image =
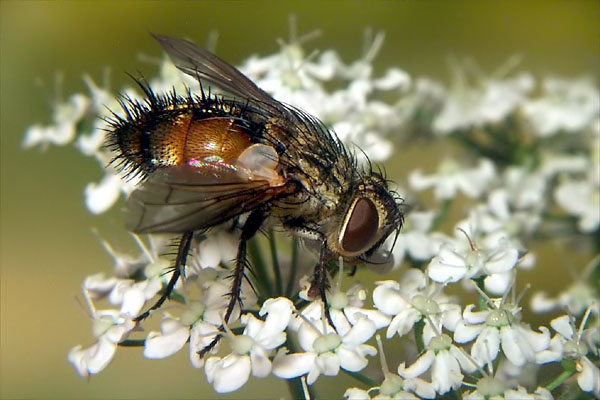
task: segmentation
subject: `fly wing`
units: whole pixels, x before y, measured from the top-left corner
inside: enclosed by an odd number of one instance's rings
[[[137,189],[129,197],[126,204],[126,226],[130,231],[138,233],[180,233],[200,230],[214,226],[241,214],[254,210],[285,190],[284,184],[275,185],[269,180],[253,180],[241,173],[234,166],[217,164],[207,164],[200,167],[178,166],[162,169],[155,172]]]
[[[206,80],[213,83],[220,88],[232,94],[244,99],[253,99],[267,105],[280,109],[282,105],[257,86],[237,69],[217,56],[189,41],[184,39],[152,34],[154,38],[158,41],[177,67],[183,72],[193,77]]]

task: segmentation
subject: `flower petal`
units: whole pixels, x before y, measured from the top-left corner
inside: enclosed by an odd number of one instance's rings
[[[250,358],[246,355],[242,356],[235,354],[230,354],[223,358],[211,357],[205,361],[205,371],[208,383],[211,383],[215,391],[219,393],[230,393],[242,387],[247,381],[250,375],[251,369],[251,365]]]

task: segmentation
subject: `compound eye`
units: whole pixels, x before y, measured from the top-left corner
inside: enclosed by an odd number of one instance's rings
[[[377,210],[374,203],[367,198],[362,197],[355,201],[354,205],[350,210],[350,216],[346,220],[345,226],[342,230],[341,247],[348,252],[360,252],[368,250],[367,248],[373,241],[377,232],[379,224],[379,218]]]

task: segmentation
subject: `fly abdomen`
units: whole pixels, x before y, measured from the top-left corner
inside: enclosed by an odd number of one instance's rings
[[[124,105],[126,118],[116,116],[108,121],[112,126],[107,143],[110,148],[116,152],[117,156],[113,161],[128,174],[133,175],[141,174],[146,175],[158,168],[212,162],[234,163],[241,153],[253,144],[247,125],[249,122],[243,119],[241,110],[234,105],[226,104],[216,98],[208,98],[178,97],[173,93],[167,96],[156,96],[149,92],[146,104],[129,101]]]

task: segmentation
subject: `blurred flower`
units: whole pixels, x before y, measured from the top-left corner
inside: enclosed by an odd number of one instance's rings
[[[544,94],[539,98],[529,100],[523,104],[523,111],[539,136],[548,136],[562,131],[576,133],[581,131],[600,115],[600,94],[592,81],[585,78],[570,80],[553,77],[546,77],[543,82]]]
[[[534,79],[530,74],[522,73],[512,78],[505,78],[506,72],[514,67],[518,60],[513,58],[491,76],[484,76],[478,69],[473,73],[467,68],[476,69],[475,65],[466,63],[465,67],[461,67],[456,63],[452,65],[454,74],[453,85],[449,91],[442,109],[433,122],[433,130],[440,134],[448,134],[455,131],[473,128],[500,122],[525,101],[527,94],[534,88]],[[470,84],[469,79],[474,79],[476,83]]]
[[[439,200],[448,200],[454,198],[459,190],[468,197],[473,198],[479,197],[485,191],[496,176],[495,168],[493,164],[490,160],[484,159],[480,160],[479,165],[473,168],[464,168],[454,161],[450,159],[446,159],[439,165],[437,174],[431,175],[425,175],[418,169],[414,170],[409,177],[410,186],[415,190],[420,191],[433,187],[435,188],[435,197]]]
[[[559,352],[566,358],[575,361],[577,373],[577,381],[582,391],[591,392],[596,398],[600,397],[600,369],[586,356],[590,351],[584,341],[581,340],[583,335],[583,330],[588,317],[591,312],[591,306],[583,317],[581,325],[578,332],[575,331],[572,319],[566,315],[556,318],[550,322],[551,327],[558,333],[557,342],[559,346]]]

